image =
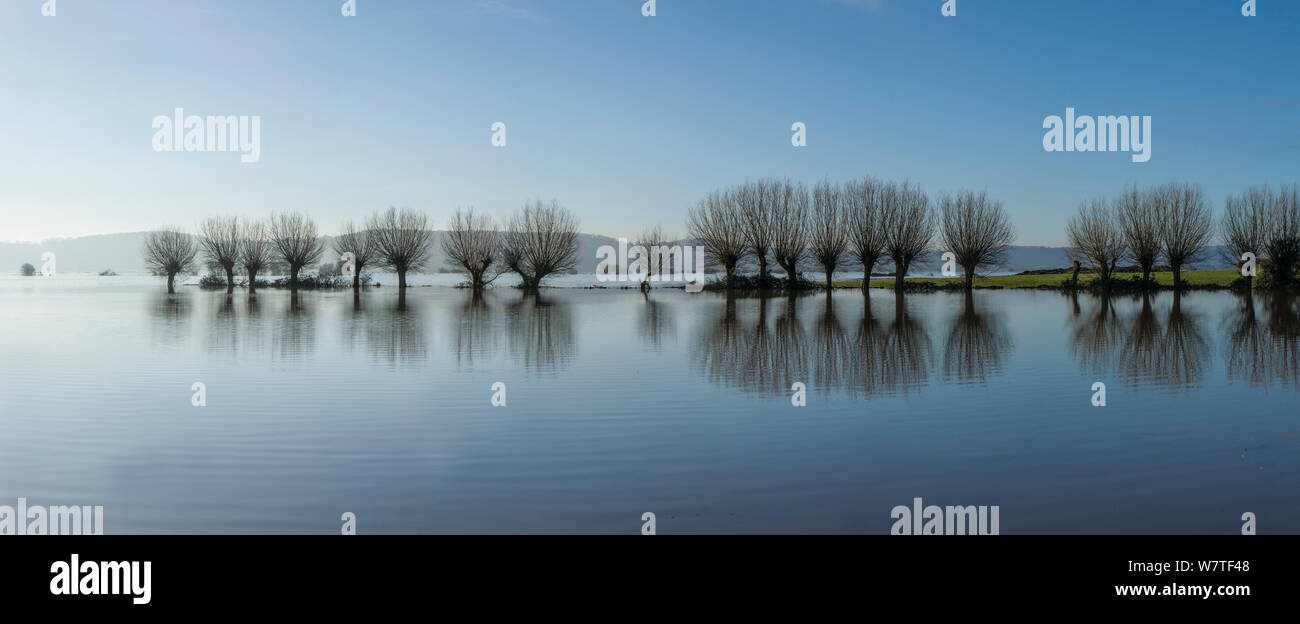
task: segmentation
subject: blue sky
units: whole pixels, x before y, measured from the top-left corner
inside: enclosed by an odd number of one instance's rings
[[[762,176],[786,176],[809,183],[868,175],[917,181],[933,194],[974,187],[1003,200],[1018,226],[1021,244],[1061,244],[1066,217],[1087,197],[1115,192],[1127,183],[1197,182],[1218,207],[1226,194],[1254,184],[1292,183],[1300,178],[1300,2],[1258,0],[1258,17],[1241,17],[1239,0],[1060,1],[958,0],[958,16],[943,18],[939,0],[658,0],[656,17],[642,17],[640,0],[357,0],[357,17],[341,16],[342,0],[57,0],[55,17],[41,17],[42,0],[4,0],[0,13],[0,240],[25,240],[192,225],[208,213],[262,216],[282,208],[308,211],[328,234],[343,221],[392,205],[426,210],[441,228],[455,208],[472,206],[503,218],[529,199],[556,199],[579,215],[585,232],[625,236],[656,222],[681,235],[687,209],[711,189]],[[196,115],[261,115],[261,161],[243,165],[235,153],[155,153],[151,120],[178,107]],[[1152,158],[1141,165],[1122,153],[1049,153],[1042,150],[1043,117],[1063,114],[1067,106],[1085,115],[1152,115]],[[806,123],[808,147],[792,148],[790,125]],[[508,146],[492,148],[490,126],[507,123]]]

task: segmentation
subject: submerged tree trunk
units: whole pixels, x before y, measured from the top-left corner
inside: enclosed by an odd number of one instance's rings
[[[406,277],[406,270],[398,270],[398,285],[399,291],[404,292],[407,286]]]
[[[234,286],[234,268],[232,264],[231,266],[225,267],[225,271],[227,279],[227,295],[233,294]]]
[[[250,296],[254,295],[256,290],[256,270],[249,270],[248,275],[248,291]]]
[[[1173,286],[1176,290],[1181,288],[1181,264],[1176,264],[1171,267],[1173,271]]]
[[[362,266],[357,264],[354,268],[352,279],[352,288],[354,292],[359,292],[360,284],[360,277]]]
[[[1077,288],[1078,284],[1078,277],[1081,267],[1080,263],[1077,259],[1073,261],[1071,280],[1071,288]]]
[[[897,292],[903,292],[905,281],[905,277],[907,270],[907,264],[895,261],[895,283],[894,290]]]
[[[175,273],[169,273],[167,282],[168,294],[174,294],[174,283]]]
[[[973,288],[974,271],[974,267],[963,267],[964,275],[964,290],[968,293],[972,292]]]

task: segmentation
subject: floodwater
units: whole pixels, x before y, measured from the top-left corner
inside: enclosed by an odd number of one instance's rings
[[[1242,513],[1256,513],[1261,534],[1300,531],[1300,300],[1213,292],[1101,298],[1040,291],[911,294],[900,300],[886,290],[762,298],[656,289],[647,296],[625,289],[550,288],[532,296],[504,286],[481,294],[440,285],[411,288],[402,305],[390,285],[361,293],[261,291],[255,300],[185,286],[169,297],[158,279],[143,277],[0,278],[0,320],[5,326],[0,372],[0,505],[103,505],[105,533],[339,533],[344,512],[354,513],[358,533],[493,532],[640,532],[644,512],[655,513],[657,533],[889,533],[896,505],[997,505],[1002,533],[1240,533]],[[1105,385],[1105,406],[1093,405],[1098,381]]]

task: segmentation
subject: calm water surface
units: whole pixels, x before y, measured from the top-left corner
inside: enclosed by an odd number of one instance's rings
[[[342,512],[355,512],[360,532],[639,532],[643,511],[656,512],[659,532],[889,532],[891,508],[920,496],[930,505],[999,505],[1002,533],[1239,532],[1243,511],[1256,512],[1261,533],[1300,531],[1300,302],[1214,293],[1101,298],[1042,291],[979,291],[969,300],[959,294],[834,293],[800,297],[746,298],[660,289],[645,297],[632,290],[546,289],[538,297],[499,287],[477,298],[467,291],[439,286],[411,288],[404,307],[387,287],[353,294],[262,292],[255,301],[186,287],[168,297],[156,279],[63,277],[0,279],[0,318],[6,329],[0,369],[0,504],[103,504],[108,533],[338,533]],[[789,396],[796,381],[807,386],[807,407],[793,407]],[[506,383],[508,406],[491,406],[492,385]],[[1107,406],[1093,408],[1091,385],[1106,383]],[[191,406],[194,382],[206,384],[207,406]]]

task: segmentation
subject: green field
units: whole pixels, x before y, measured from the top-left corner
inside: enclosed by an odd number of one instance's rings
[[[1007,276],[975,277],[974,288],[1000,287],[1005,288],[1033,288],[1046,287],[1055,288],[1070,277],[1066,274],[1013,275]],[[1182,275],[1183,280],[1193,286],[1212,286],[1227,287],[1241,275],[1235,270],[1216,270],[1214,271],[1184,271]],[[928,283],[940,287],[953,287],[961,284],[963,278],[917,278],[908,280],[909,283],[924,284]],[[1173,286],[1173,273],[1165,271],[1151,274],[1161,286]],[[893,278],[873,278],[870,283],[871,288],[892,288],[894,284]],[[834,286],[838,288],[861,288],[861,280],[835,281]],[[1095,273],[1081,273],[1079,279],[1081,284],[1085,284],[1095,278]],[[1119,279],[1130,279],[1139,274],[1134,273],[1116,272],[1115,277]]]

